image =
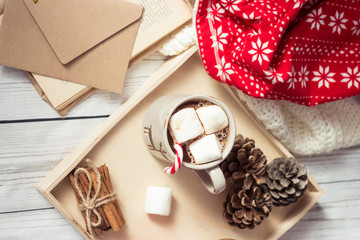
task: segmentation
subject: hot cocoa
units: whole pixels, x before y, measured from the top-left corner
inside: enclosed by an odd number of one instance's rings
[[[184,150],[184,157],[183,161],[193,164],[201,164],[217,160],[222,157],[222,153],[226,147],[229,137],[229,126],[228,117],[221,107],[211,102],[203,100],[195,100],[181,105],[173,113],[169,121],[168,138],[170,146],[173,146],[175,142],[181,144]],[[183,137],[188,135],[188,138]]]

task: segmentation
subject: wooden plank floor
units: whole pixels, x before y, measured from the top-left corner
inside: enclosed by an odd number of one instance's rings
[[[43,101],[21,71],[0,66],[0,233],[0,239],[82,239],[78,233],[34,188],[37,183],[60,161],[70,152],[133,93],[165,59],[157,53],[142,62],[132,67],[127,74],[124,92],[120,95],[103,91],[99,91],[71,111],[66,118],[61,118],[47,103]],[[311,174],[324,190],[325,194],[313,208],[289,231],[281,238],[294,240],[301,239],[324,239],[328,240],[349,239],[360,239],[360,146],[339,150],[331,153],[313,156],[299,157],[306,165]]]

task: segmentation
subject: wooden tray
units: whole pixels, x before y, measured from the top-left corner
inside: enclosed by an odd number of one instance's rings
[[[38,184],[37,188],[81,233],[84,237],[90,239],[85,230],[85,224],[81,214],[77,207],[75,197],[67,176],[83,159],[90,158],[98,166],[106,163],[109,167],[114,187],[118,195],[118,200],[127,222],[119,232],[105,232],[98,239],[197,239],[277,239],[303,217],[306,212],[313,206],[323,193],[315,181],[309,176],[310,180],[307,192],[295,203],[287,207],[274,207],[269,217],[253,230],[242,230],[229,226],[222,215],[223,209],[222,205],[227,191],[219,195],[212,195],[205,189],[191,170],[183,168],[175,175],[170,176],[162,173],[166,163],[156,159],[148,152],[142,137],[142,123],[145,112],[150,104],[161,95],[173,93],[204,94],[214,96],[226,104],[231,110],[236,120],[238,132],[248,137],[255,139],[256,146],[262,149],[270,162],[274,157],[285,156],[290,156],[289,152],[260,125],[242,103],[238,95],[230,88],[209,78],[204,69],[194,47],[181,55],[169,60],[123,105],[115,112],[91,135],[60,163]],[[173,189],[173,200],[171,213],[169,217],[164,217],[153,215],[148,215],[144,212],[145,194],[148,186],[166,186]]]

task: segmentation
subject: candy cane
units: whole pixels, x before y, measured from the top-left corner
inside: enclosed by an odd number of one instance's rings
[[[171,167],[167,167],[164,169],[164,173],[169,174],[175,174],[180,168],[182,164],[183,158],[183,150],[180,144],[176,143],[175,142],[174,146],[176,154],[176,155],[173,166]]]

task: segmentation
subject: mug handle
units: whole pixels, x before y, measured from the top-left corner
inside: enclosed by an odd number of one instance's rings
[[[226,187],[226,181],[222,171],[219,166],[215,166],[215,167],[203,170],[194,170],[196,174],[208,191],[213,194],[217,194],[222,192]]]

